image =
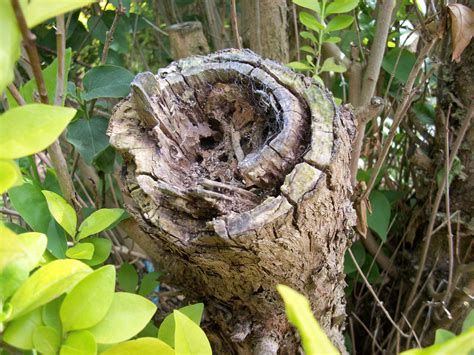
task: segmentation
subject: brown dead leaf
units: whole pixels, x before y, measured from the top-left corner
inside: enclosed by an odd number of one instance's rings
[[[460,4],[451,4],[447,6],[448,8],[451,20],[451,27],[453,51],[452,58],[453,61],[459,62],[461,55],[464,50],[470,43],[471,39],[474,35],[474,12],[468,7],[464,5]]]

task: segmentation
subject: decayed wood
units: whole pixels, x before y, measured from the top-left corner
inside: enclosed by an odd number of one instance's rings
[[[169,36],[172,57],[176,60],[193,55],[200,55],[209,53],[209,46],[203,32],[202,24],[198,21],[193,21],[191,22],[186,22],[174,24],[167,27],[166,30]]]
[[[354,131],[353,118],[351,112],[336,107],[329,93],[314,82],[270,60],[264,60],[250,51],[226,50],[204,57],[191,57],[171,64],[154,75],[150,73],[139,74],[132,83],[132,95],[116,107],[109,126],[110,142],[124,157],[123,181],[132,202],[127,207],[148,237],[146,241],[141,236],[137,242],[154,257],[155,261],[169,272],[169,282],[179,286],[193,298],[205,301],[207,314],[216,326],[207,330],[216,353],[297,353],[298,341],[286,319],[282,303],[275,290],[276,283],[286,284],[304,293],[310,300],[317,318],[338,348],[344,350],[342,333],[345,317],[343,259],[351,238],[350,227],[356,222],[349,198],[350,194],[349,154]]]

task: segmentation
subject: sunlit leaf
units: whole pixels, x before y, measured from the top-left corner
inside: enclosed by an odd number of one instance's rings
[[[435,339],[434,344],[440,344],[447,341],[448,340],[455,337],[457,335],[445,329],[437,329],[435,335]]]
[[[288,63],[287,66],[293,69],[298,70],[313,70],[313,66],[312,68],[311,66],[301,62],[290,62],[292,63]]]
[[[110,209],[101,209],[94,212],[84,220],[81,224],[79,228],[79,232],[77,236],[78,241],[91,235],[96,234],[100,232],[105,230],[121,217],[124,212],[122,209],[114,208]]]
[[[69,292],[64,300],[60,309],[60,315],[65,331],[78,330],[89,328],[95,325],[105,317],[111,305],[114,296],[115,282],[115,267],[112,265],[107,265],[89,274],[83,279]]]
[[[76,113],[75,109],[63,107],[39,104],[30,104],[9,110],[0,116],[0,159],[14,159],[33,154],[43,150],[56,140]]]
[[[301,23],[309,29],[318,32],[322,30],[324,30],[325,27],[312,15],[306,12],[300,12],[299,17]]]
[[[94,251],[94,245],[91,243],[79,243],[74,246],[70,248],[66,251],[66,256],[73,259],[85,260],[89,260],[93,257]]]
[[[139,333],[148,323],[156,311],[156,307],[152,302],[141,296],[133,294],[119,292],[114,294],[114,296],[111,307],[105,317],[96,325],[88,330],[92,333],[99,344],[113,344],[127,340]]]
[[[208,354],[212,355],[212,350],[208,339],[203,330],[192,320],[178,310],[174,310],[173,314],[175,321],[175,350],[177,354],[204,355]]]
[[[21,36],[15,16],[11,5],[11,1],[7,0],[0,0],[0,5],[1,9],[0,14],[0,69],[0,93],[4,91],[8,84],[12,82],[14,78],[14,69],[16,62],[20,56],[20,52]]]
[[[30,2],[24,10],[28,26],[31,28],[43,22],[48,19],[68,12],[85,6],[96,1],[97,0],[35,0]]]
[[[0,194],[5,192],[13,186],[21,184],[22,180],[21,172],[16,164],[13,160],[8,160],[0,159]]]
[[[42,192],[46,199],[48,206],[49,210],[54,218],[64,229],[73,239],[76,232],[77,221],[77,217],[75,211],[73,207],[67,203],[63,197],[53,192],[44,190]]]
[[[169,314],[163,321],[160,326],[158,334],[158,338],[162,340],[172,347],[175,347],[175,319],[174,314]],[[180,308],[179,311],[190,319],[199,326],[201,320],[204,307],[203,303],[199,303]]]
[[[290,322],[297,328],[302,340],[302,344],[306,354],[318,354],[337,355],[339,353],[324,332],[314,317],[308,300],[301,294],[287,286],[278,284],[277,289],[284,301],[285,305],[286,313]]]
[[[35,329],[33,336],[33,344],[35,349],[41,353],[46,354],[55,354],[59,348],[60,342],[60,334],[54,328],[47,326],[40,326]]]
[[[334,14],[338,13],[345,13],[350,11],[357,7],[359,0],[336,0],[328,4],[326,11],[326,15]]]
[[[336,31],[341,30],[348,27],[353,23],[354,19],[354,17],[347,15],[339,15],[331,19],[327,25],[327,31]]]
[[[90,266],[96,266],[104,262],[109,256],[111,252],[112,247],[112,243],[110,240],[103,238],[88,238],[86,242],[94,245],[94,254],[90,260],[83,260],[83,262]]]
[[[101,353],[101,355],[128,355],[132,354],[149,355],[154,355],[158,354],[163,355],[174,355],[175,351],[168,345],[162,341],[158,339],[149,337],[145,337],[134,340],[129,341],[116,345]]]
[[[61,347],[60,355],[97,355],[97,344],[93,335],[89,332],[83,330],[69,333],[66,339]]]
[[[325,60],[320,70],[322,72],[329,72],[342,73],[346,71],[347,70],[345,66],[344,65],[336,64],[334,59],[335,58],[331,57]]]
[[[33,334],[36,328],[42,324],[41,313],[39,309],[37,309],[20,317],[8,323],[4,333],[3,334],[2,339],[4,342],[17,348],[26,350],[34,348],[33,339]]]
[[[10,301],[13,308],[11,318],[14,319],[58,297],[63,293],[68,291],[72,288],[89,273],[93,271],[86,265],[77,260],[69,259],[53,261],[42,267],[31,276],[17,291],[12,297]]]
[[[314,11],[319,14],[321,13],[319,1],[315,0],[293,0],[293,3],[300,6]]]

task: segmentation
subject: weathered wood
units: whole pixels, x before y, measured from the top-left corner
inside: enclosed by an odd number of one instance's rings
[[[167,27],[166,30],[169,36],[172,57],[176,60],[193,55],[200,55],[209,53],[209,46],[205,36],[204,35],[202,25],[199,21],[194,21],[190,22],[186,22],[174,24]]]
[[[227,50],[203,57],[191,57],[171,64],[154,75],[147,73],[139,74],[132,84],[132,95],[117,106],[111,119],[109,130],[111,143],[124,157],[123,181],[132,202],[127,207],[149,239],[137,241],[155,257],[155,261],[169,272],[169,282],[179,286],[192,297],[205,302],[207,315],[217,326],[208,331],[216,353],[296,353],[299,344],[285,317],[283,305],[275,290],[276,283],[286,284],[304,293],[310,300],[317,318],[338,348],[344,349],[342,333],[345,317],[343,259],[346,248],[350,245],[351,230],[356,218],[349,199],[350,193],[349,154],[354,131],[353,116],[348,110],[336,107],[330,94],[313,81],[269,60],[264,60],[250,51]]]

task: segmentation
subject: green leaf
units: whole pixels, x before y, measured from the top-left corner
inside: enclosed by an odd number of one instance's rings
[[[85,6],[96,1],[94,0],[74,0],[62,1],[40,0],[35,0],[30,2],[24,11],[28,26],[31,28],[39,24],[48,19],[68,12]]]
[[[46,200],[39,186],[30,181],[27,181],[20,186],[9,189],[9,196],[12,204],[15,209],[32,229],[38,232],[47,233],[50,221],[52,220],[47,204]]]
[[[411,108],[415,114],[418,119],[424,124],[429,125],[434,125],[435,123],[435,108],[434,104],[423,100],[411,106]]]
[[[351,25],[355,18],[349,15],[338,15],[330,20],[327,26],[326,30],[330,32],[335,31],[341,30]]]
[[[358,6],[359,0],[335,0],[327,6],[326,11],[326,15],[343,13],[349,12]]]
[[[325,30],[325,27],[320,23],[318,21],[314,16],[306,12],[300,12],[299,17],[300,22],[309,29],[310,29],[317,32]]]
[[[112,209],[101,209],[94,212],[84,220],[81,224],[79,228],[79,232],[77,236],[77,241],[78,241],[91,235],[96,234],[107,229],[117,220],[121,217],[124,212],[122,209],[114,208]]]
[[[41,353],[46,354],[55,354],[59,348],[60,342],[60,336],[58,332],[54,328],[47,326],[40,326],[35,329],[33,336],[33,344],[35,349]]]
[[[73,259],[87,260],[91,259],[94,253],[94,245],[91,243],[79,243],[74,246],[70,248],[66,251],[66,256]]]
[[[169,314],[163,321],[160,326],[158,333],[158,338],[162,340],[169,345],[174,348],[175,346],[175,319],[174,314]],[[190,319],[199,326],[201,319],[204,307],[203,303],[199,303],[180,308],[179,311]]]
[[[394,75],[395,78],[404,84],[408,79],[409,75],[416,61],[416,56],[412,53],[407,50],[397,47],[390,50],[384,57],[382,63],[382,68],[391,75]]]
[[[53,103],[55,98],[57,83],[58,60],[55,58],[52,63],[42,70],[43,78],[48,96],[49,103]],[[27,104],[35,103],[37,100],[37,87],[36,80],[33,78],[19,88],[19,92]],[[72,55],[71,49],[67,49],[64,56],[65,64],[64,72],[69,73],[70,64]],[[11,94],[7,90],[7,98],[10,109],[20,106],[18,104]],[[64,75],[64,86],[67,82],[67,75]],[[65,94],[63,97],[63,104],[65,99]]]
[[[155,271],[145,274],[142,279],[140,287],[138,293],[143,296],[146,296],[150,294],[156,289],[159,284],[159,281],[157,280],[160,275],[161,274]]]
[[[44,325],[54,328],[58,333],[58,334],[62,334],[62,326],[59,313],[62,303],[64,299],[64,295],[59,297],[52,301],[44,305],[41,309],[42,318]]]
[[[61,347],[60,355],[97,355],[97,344],[93,335],[88,331],[83,331],[70,332],[66,339]]]
[[[467,316],[466,317],[463,323],[462,330],[462,332],[466,331],[472,327],[474,327],[474,309],[471,309]]]
[[[185,315],[178,310],[174,310],[173,314],[175,321],[175,350],[177,354],[204,355],[208,354],[212,355],[212,350],[208,339],[203,330],[198,325]]]
[[[92,164],[97,171],[112,174],[114,171],[115,153],[115,149],[109,144],[105,149],[99,152],[94,158]]]
[[[380,237],[382,241],[386,241],[391,215],[390,203],[387,198],[382,192],[374,190],[370,193],[369,199],[372,211],[372,213],[368,214],[367,221],[369,227]]]
[[[134,266],[128,263],[123,263],[120,268],[118,274],[118,279],[119,287],[124,291],[128,292],[135,293],[138,283],[139,278]]]
[[[304,63],[300,62],[291,62],[287,64],[287,66],[293,69],[298,70],[313,70],[313,67],[310,66]]]
[[[100,98],[119,98],[128,95],[130,91],[130,84],[134,77],[132,73],[121,67],[110,65],[104,65],[95,67],[87,72],[84,77],[83,82],[85,93],[82,98],[85,100],[90,100]]]
[[[301,37],[305,39],[307,39],[314,43],[318,43],[318,41],[314,35],[313,33],[306,31],[301,31],[300,34]]]
[[[65,331],[78,330],[89,328],[95,325],[105,317],[112,303],[114,297],[115,281],[115,267],[112,265],[107,265],[89,274],[76,285],[67,295],[62,304],[60,311],[61,320]]]
[[[152,302],[141,296],[133,294],[119,292],[114,294],[112,304],[104,319],[96,325],[88,330],[92,333],[99,344],[113,344],[127,340],[139,333],[148,323],[156,311],[156,307]]]
[[[319,14],[321,13],[319,1],[315,0],[293,0],[293,3],[300,6],[314,11]]]
[[[17,291],[12,297],[10,302],[13,308],[11,318],[12,319],[16,318],[28,312],[45,304],[58,297],[63,293],[68,291],[72,288],[92,270],[86,265],[76,260],[66,259],[64,260],[55,260],[44,266],[34,273]]]
[[[149,337],[147,337],[129,341],[116,345],[101,353],[101,355],[128,355],[132,354],[149,355],[154,355],[158,354],[163,355],[174,355],[175,351],[170,346],[158,339]]]
[[[103,238],[88,238],[86,243],[90,243],[94,245],[94,254],[90,260],[84,260],[83,262],[90,266],[96,266],[102,263],[109,257],[112,247],[112,243],[110,240]]]
[[[331,36],[333,37],[329,37],[323,40],[324,43],[339,43],[341,40],[341,38],[336,36]]]
[[[300,50],[311,54],[315,56],[317,55],[317,53],[314,48],[313,48],[309,46],[302,46],[301,45]],[[298,63],[300,62],[295,62]]]
[[[437,329],[435,335],[435,339],[434,344],[440,344],[445,342],[450,339],[455,337],[457,335],[445,329]]]
[[[1,8],[0,15],[0,69],[0,93],[4,91],[8,84],[12,82],[14,78],[14,69],[16,62],[20,56],[21,34],[10,1],[4,0],[0,3]]]
[[[355,241],[351,247],[351,250],[360,268],[361,267],[363,266],[366,258],[366,254],[365,249],[360,241]],[[350,274],[357,270],[357,269],[349,253],[345,253],[344,264],[344,271],[346,274]]]
[[[471,340],[474,339],[474,327],[471,327],[470,329],[442,343],[433,345],[423,349],[411,349],[400,354],[403,355],[437,355],[444,354],[449,355],[453,354],[460,355],[468,355],[474,351],[474,342]]]
[[[336,64],[334,59],[335,58],[331,57],[325,60],[320,70],[322,72],[329,72],[342,73],[346,71],[347,69],[344,65]]]
[[[278,284],[277,289],[283,299],[285,305],[286,313],[290,322],[296,327],[301,337],[304,350],[308,354],[318,354],[337,355],[339,353],[324,332],[314,317],[308,300],[301,294],[287,286]]]
[[[54,218],[64,229],[73,239],[76,233],[77,221],[77,217],[75,211],[73,207],[67,203],[63,197],[53,192],[44,190],[42,192],[46,199],[48,206],[48,208]]]
[[[32,104],[14,108],[1,115],[0,116],[0,159],[14,159],[33,154],[43,150],[56,140],[76,113],[75,109],[63,107],[39,104]]]
[[[106,134],[108,123],[108,119],[101,117],[94,117],[90,119],[81,118],[74,121],[69,125],[66,137],[69,142],[75,147],[87,164],[92,165],[94,157],[106,148],[109,144],[109,140]]]
[[[16,163],[12,160],[6,160],[0,159],[0,194],[5,192],[12,187],[16,185],[20,185],[22,182],[22,178],[21,173]]]
[[[8,324],[3,335],[3,340],[4,342],[17,348],[26,350],[34,348],[33,341],[33,334],[36,328],[42,324],[41,319],[41,313],[39,309],[37,309],[32,312],[26,314],[14,320]]]

